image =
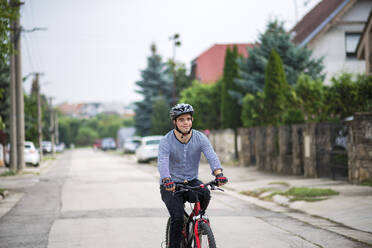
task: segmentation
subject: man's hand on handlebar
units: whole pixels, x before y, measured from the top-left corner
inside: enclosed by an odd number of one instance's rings
[[[215,175],[216,177],[215,181],[216,181],[218,187],[223,185],[227,183],[228,181],[227,177],[224,176],[222,172],[219,173]]]
[[[172,180],[171,178],[166,178],[162,179],[163,186],[165,187],[165,190],[169,191],[174,192],[176,188],[175,185],[175,184]]]

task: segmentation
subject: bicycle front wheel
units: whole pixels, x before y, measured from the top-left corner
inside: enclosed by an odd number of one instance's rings
[[[199,222],[198,232],[199,234],[199,240],[197,240],[196,236],[194,239],[194,243],[193,248],[216,248],[216,244],[214,236],[212,231],[210,227],[207,223],[203,222]]]

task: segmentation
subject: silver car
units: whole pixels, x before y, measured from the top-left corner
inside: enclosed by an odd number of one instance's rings
[[[158,153],[159,145],[160,141],[163,136],[146,136],[141,139],[141,142],[139,147],[137,148],[136,153],[136,157],[138,162],[146,162],[157,158],[158,157]]]

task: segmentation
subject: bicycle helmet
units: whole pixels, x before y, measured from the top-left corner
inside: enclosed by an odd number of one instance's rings
[[[189,114],[193,115],[194,109],[193,111],[193,107],[189,104],[181,103],[172,107],[170,111],[170,116],[172,120],[176,120],[177,117],[184,114]]]

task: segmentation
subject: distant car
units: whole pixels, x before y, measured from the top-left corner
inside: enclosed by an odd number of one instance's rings
[[[116,148],[116,143],[114,139],[112,138],[105,138],[103,139],[102,140],[101,145],[101,149],[105,151],[108,150],[115,150]]]
[[[55,149],[56,152],[61,153],[63,152],[65,148],[65,144],[62,142],[58,144],[56,144]]]
[[[28,164],[35,166],[38,166],[40,163],[40,156],[39,152],[35,147],[33,143],[34,142],[26,141],[24,147],[24,155],[25,163]]]
[[[141,139],[141,143],[139,147],[137,148],[136,153],[136,157],[138,162],[146,162],[157,158],[158,157],[158,153],[159,145],[160,141],[163,136],[146,136]]]
[[[124,153],[135,153],[135,152],[140,144],[141,142],[141,138],[139,137],[131,137],[133,138],[129,138],[125,139],[125,141],[123,145],[123,149]]]
[[[96,149],[100,149],[101,147],[101,141],[102,140],[98,139],[94,141],[96,142],[93,143],[93,148]]]
[[[26,165],[38,166],[40,163],[40,156],[39,152],[35,147],[32,141],[25,141],[24,148],[24,158]],[[9,154],[10,150],[10,146],[9,144],[5,154],[5,162],[8,167],[10,163],[9,159],[10,155]]]
[[[52,153],[52,148],[53,150],[52,146],[52,142],[50,141],[42,141],[42,152],[45,153]]]

